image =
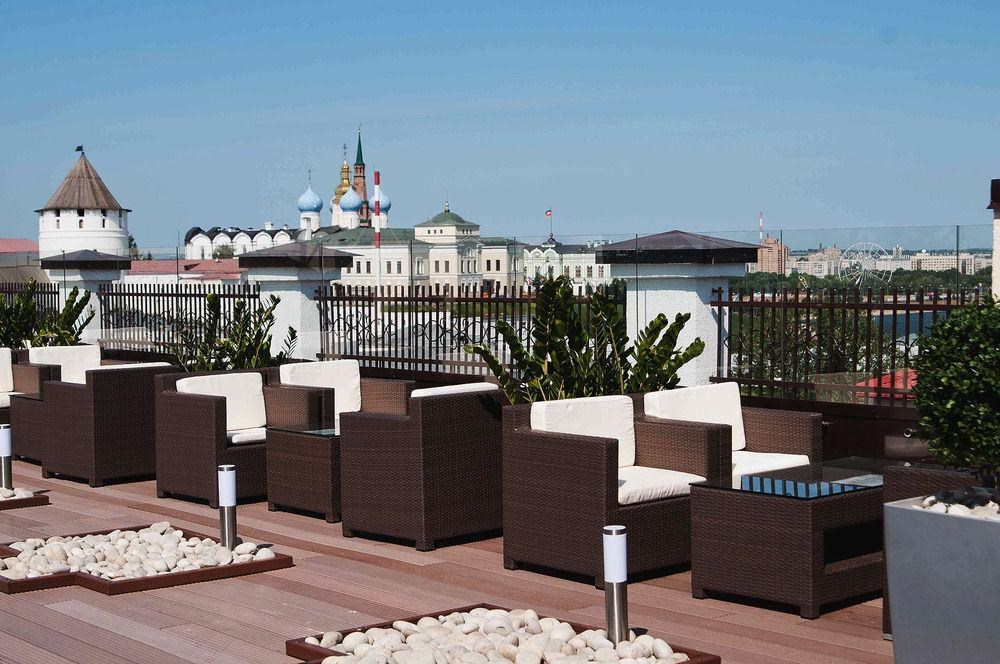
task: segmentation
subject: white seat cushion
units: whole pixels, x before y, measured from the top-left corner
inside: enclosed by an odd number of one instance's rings
[[[176,384],[177,391],[183,393],[221,396],[226,398],[227,431],[263,427],[267,424],[263,392],[263,381],[260,373],[252,372],[242,372],[190,377],[178,380]]]
[[[266,441],[266,429],[263,427],[252,428],[227,431],[227,439],[228,443],[235,445]]]
[[[490,392],[500,389],[497,385],[485,382],[477,382],[454,385],[450,385],[431,388],[416,389],[411,392],[411,398],[418,398],[432,396],[450,395],[468,393]]]
[[[686,495],[690,494],[690,484],[694,482],[701,482],[706,478],[693,474],[670,470],[639,466],[618,468],[618,502],[622,505],[634,504],[659,499]]]
[[[89,369],[87,371],[102,370],[128,369],[137,368],[164,367],[173,366],[169,363],[165,362],[147,362],[145,363],[133,363],[111,364],[103,365]]]
[[[86,382],[86,371],[101,366],[101,351],[98,345],[83,345],[81,346],[65,346],[33,347],[28,350],[29,362],[33,364],[60,365],[60,381],[82,384]]]
[[[531,429],[535,430],[618,439],[618,467],[632,466],[635,462],[635,441],[633,411],[633,404],[631,398],[625,395],[613,395],[609,396],[589,397],[532,403],[530,422]]]
[[[756,452],[742,450],[732,452],[732,487],[740,487],[740,479],[743,475],[783,469],[810,464],[808,455]]]
[[[282,365],[279,369],[280,383],[293,385],[330,388],[334,389],[335,409],[337,417],[342,412],[356,412],[361,410],[361,383],[359,362],[355,360],[335,360],[331,361],[293,363]]]
[[[9,407],[10,403],[10,397],[14,395],[21,394],[21,392],[9,391],[0,392],[0,408],[5,408]]]
[[[0,348],[0,392],[11,392],[14,388],[13,382],[12,361],[12,351],[8,348]]]
[[[659,418],[730,425],[732,431],[732,450],[743,450],[746,445],[739,389],[738,383],[728,382],[716,384],[660,391],[644,394],[644,409],[646,415]]]

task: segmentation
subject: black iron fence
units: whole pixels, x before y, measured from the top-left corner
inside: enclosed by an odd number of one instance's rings
[[[181,327],[202,324],[206,318],[207,295],[216,294],[220,300],[222,321],[230,321],[235,303],[245,301],[252,306],[260,306],[260,287],[256,284],[185,284],[181,283],[147,284],[112,283],[102,285],[98,292],[101,308],[101,345],[108,349],[168,352],[178,340],[178,333]]]
[[[0,282],[0,296],[9,301],[23,293],[32,292],[37,309],[44,312],[55,312],[60,309],[61,301],[58,283],[37,283],[32,284],[20,282]]]
[[[466,352],[465,347],[471,343],[481,342],[489,345],[503,364],[510,365],[510,356],[497,327],[499,321],[510,323],[527,350],[533,345],[530,334],[535,308],[536,288],[529,286],[515,290],[468,287],[434,294],[426,287],[356,287],[336,285],[318,290],[315,298],[320,310],[322,358],[358,359],[364,367],[414,373],[435,372],[487,375],[490,371],[479,358]],[[578,294],[575,299],[580,315],[586,320],[590,312],[588,294]],[[617,296],[624,305],[624,292]]]
[[[738,381],[744,395],[894,406],[912,406],[912,388],[917,378],[911,362],[919,351],[920,338],[929,332],[933,322],[957,307],[980,300],[980,291],[868,289],[787,290],[764,292],[715,289],[712,305],[717,309],[718,331],[717,380]]]

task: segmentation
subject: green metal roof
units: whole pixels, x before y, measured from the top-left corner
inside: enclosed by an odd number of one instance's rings
[[[483,245],[490,246],[506,246],[515,244],[514,239],[498,236],[484,236],[479,238],[479,240]],[[520,244],[524,243],[517,243]]]
[[[454,226],[479,227],[479,225],[468,221],[456,214],[446,209],[446,210],[436,215],[430,219],[417,225],[417,227],[438,226]]]
[[[374,245],[374,228],[361,227],[350,229],[344,229],[337,227],[320,228],[309,242],[317,243],[332,247],[345,246],[369,246]],[[381,230],[381,243],[391,245],[412,244],[428,244],[422,241],[414,239],[414,228],[386,228]]]

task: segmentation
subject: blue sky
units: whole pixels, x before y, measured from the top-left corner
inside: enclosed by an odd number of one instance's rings
[[[1000,56],[1000,5],[994,2],[808,2],[311,3],[0,2],[0,236],[35,237],[34,209],[46,201],[72,163],[79,142],[120,201],[134,210],[131,227],[141,246],[171,245],[190,226],[297,224],[296,202],[311,167],[315,190],[327,200],[336,186],[343,142],[352,147],[361,122],[368,169],[381,169],[396,226],[409,226],[437,213],[448,196],[453,210],[483,225],[483,233],[547,234],[544,209],[554,208],[557,236],[644,233],[678,228],[695,231],[746,229],[751,237],[761,208],[770,228],[819,228],[988,223],[988,179],[1000,176],[1000,91],[995,72]]]

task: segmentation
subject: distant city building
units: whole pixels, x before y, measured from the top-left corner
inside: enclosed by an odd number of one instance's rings
[[[957,254],[931,254],[924,250],[909,257],[909,270],[941,271],[958,269],[962,275],[972,275],[989,265],[988,256],[963,252]]]
[[[765,272],[779,274],[785,274],[789,264],[789,248],[780,242],[778,238],[768,235],[763,238],[761,246],[757,249],[757,263],[748,265],[748,272]]]
[[[549,279],[562,275],[570,277],[575,285],[583,287],[611,283],[610,265],[597,263],[596,256],[598,248],[606,243],[597,241],[584,244],[562,244],[551,235],[543,244],[524,247],[524,278],[528,282],[538,279]]]
[[[814,252],[810,252],[807,256],[790,259],[787,265],[787,273],[806,274],[821,278],[834,276],[839,274],[842,253],[838,246],[834,245]]]
[[[77,148],[81,154],[60,185],[44,206],[37,210],[39,226],[38,250],[40,258],[82,250],[91,250],[119,256],[129,256],[128,209],[122,207],[105,184],[81,148]]]

